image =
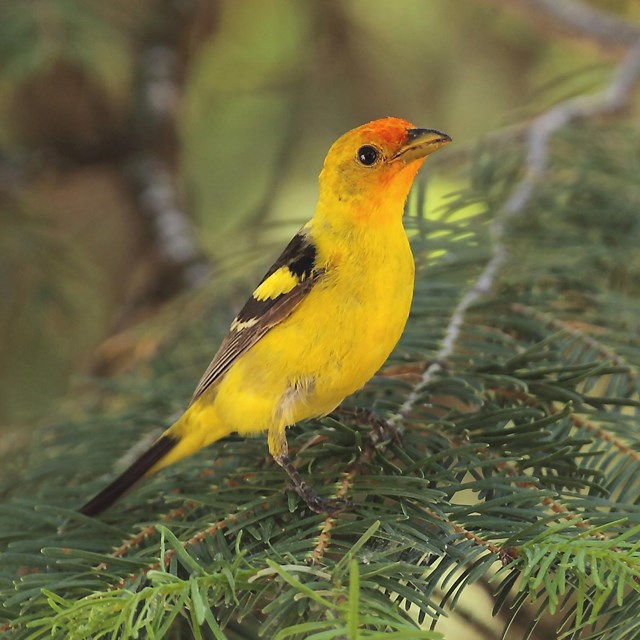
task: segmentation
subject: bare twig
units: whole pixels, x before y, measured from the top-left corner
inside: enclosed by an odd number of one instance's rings
[[[577,0],[483,0],[488,3],[525,13],[532,23],[546,33],[551,32],[586,41],[596,46],[604,52],[616,55],[624,55],[640,40],[640,28],[613,15],[604,13]]]
[[[161,288],[172,288],[167,293],[199,284],[208,272],[208,265],[193,236],[191,220],[181,204],[174,174],[179,144],[176,121],[188,57],[186,49],[180,40],[183,29],[187,29],[199,18],[196,6],[185,8],[165,0],[159,7],[160,18],[153,16],[144,40],[138,68],[137,98],[133,116],[136,135],[135,153],[132,164],[131,178],[138,202],[138,208],[148,222],[163,269],[159,275],[162,279]]]
[[[504,215],[499,217],[504,225],[505,218],[520,212],[528,202],[533,189],[546,170],[548,155],[548,145],[551,135],[571,122],[601,116],[613,115],[624,109],[640,74],[640,35],[635,44],[615,69],[610,82],[600,93],[592,96],[580,96],[569,99],[551,108],[533,120],[528,132],[527,143],[526,171],[523,178],[513,191],[504,208]],[[503,229],[496,229],[500,234]]]
[[[388,419],[392,426],[410,413],[424,390],[435,376],[443,370],[444,364],[452,355],[469,309],[493,288],[498,273],[508,260],[510,256],[506,240],[506,227],[511,220],[524,212],[535,188],[545,174],[549,156],[549,140],[554,133],[573,121],[616,114],[626,106],[640,74],[640,36],[614,71],[610,82],[601,92],[592,96],[580,96],[566,100],[544,112],[532,121],[526,135],[526,157],[523,177],[516,185],[494,222],[492,228],[493,246],[491,258],[476,281],[460,300],[453,313],[440,348],[399,410]]]
[[[172,280],[177,289],[195,287],[209,274],[209,266],[194,239],[191,220],[180,203],[174,176],[163,161],[150,155],[146,155],[137,159],[131,174],[137,189],[139,209],[145,216],[153,234],[157,251],[166,271],[179,273],[179,277]]]

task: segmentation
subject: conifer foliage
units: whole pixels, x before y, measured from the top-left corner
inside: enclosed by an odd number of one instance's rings
[[[2,478],[0,612],[6,638],[243,638],[308,639],[439,638],[438,620],[474,587],[490,595],[505,638],[536,637],[538,625],[565,638],[629,639],[640,636],[640,528],[639,377],[640,355],[640,206],[638,135],[636,131],[602,125],[574,127],[555,140],[551,165],[523,214],[506,222],[502,238],[509,255],[489,291],[465,312],[448,361],[434,363],[460,299],[477,281],[495,249],[494,221],[521,172],[518,150],[479,148],[470,166],[470,187],[452,196],[445,208],[426,218],[422,184],[408,203],[408,217],[418,270],[414,304],[407,330],[387,369],[347,403],[349,407],[370,409],[399,428],[400,437],[379,428],[366,412],[343,412],[290,429],[290,443],[301,469],[326,496],[348,497],[354,508],[334,518],[311,513],[288,488],[285,477],[268,456],[264,439],[231,438],[165,471],[138,488],[100,519],[83,518],[73,510],[114,472],[114,461],[155,427],[169,424],[172,413],[188,400],[192,383],[232,314],[216,299],[214,308],[195,305],[161,350],[130,379],[114,379],[100,391],[101,406],[38,432],[23,468]]]

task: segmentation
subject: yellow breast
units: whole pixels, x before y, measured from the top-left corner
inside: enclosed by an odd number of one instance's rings
[[[220,383],[216,404],[225,421],[231,421],[240,432],[262,431],[278,421],[284,425],[329,413],[346,397],[363,386],[381,367],[399,340],[409,313],[413,291],[414,263],[404,229],[400,221],[387,233],[343,241],[328,238],[326,247],[317,245],[320,266],[326,266],[327,273],[289,317],[271,330],[232,367]]]

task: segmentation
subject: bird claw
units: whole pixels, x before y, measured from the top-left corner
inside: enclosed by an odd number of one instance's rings
[[[351,501],[343,498],[327,499],[321,497],[314,493],[315,494],[307,496],[300,494],[302,498],[310,509],[316,513],[333,517],[337,516],[342,511],[353,509],[354,503]]]
[[[397,445],[402,445],[402,435],[400,430],[381,417],[371,409],[360,407],[354,408],[340,408],[337,412],[353,419],[357,424],[370,426],[372,430],[371,438],[373,442],[374,446],[385,440],[390,440]]]

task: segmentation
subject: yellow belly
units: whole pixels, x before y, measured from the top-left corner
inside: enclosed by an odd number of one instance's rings
[[[326,414],[335,408],[343,399],[363,386],[381,367],[399,340],[409,313],[413,290],[413,260],[404,231],[400,228],[404,242],[391,244],[393,252],[386,252],[379,247],[365,255],[348,255],[317,285],[287,319],[272,329],[231,367],[217,387],[213,404],[218,419],[233,430],[244,434],[292,424],[300,420]]]

